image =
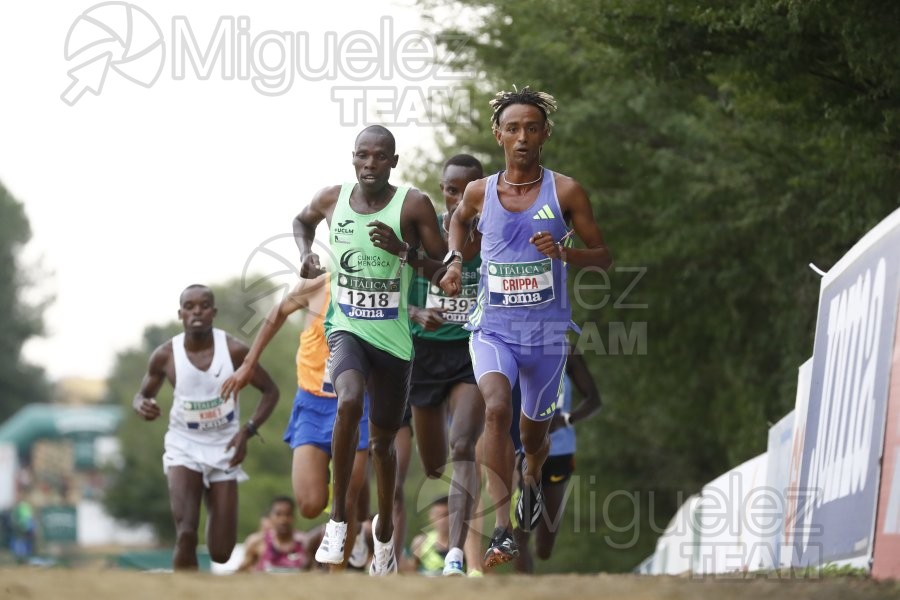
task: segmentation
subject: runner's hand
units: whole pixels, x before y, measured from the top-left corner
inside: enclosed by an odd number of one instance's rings
[[[441,279],[439,284],[446,296],[453,297],[458,295],[461,289],[461,266],[458,261],[454,261],[450,265]]]
[[[314,253],[309,253],[302,257],[302,260],[300,270],[300,277],[306,279],[313,279],[324,273],[325,271],[321,266],[319,256]]]
[[[136,413],[142,418],[147,421],[153,421],[161,415],[161,410],[154,398],[146,398],[139,394],[138,393],[133,402],[133,407]]]
[[[370,240],[375,247],[397,256],[406,248],[408,249],[408,245],[398,238],[393,228],[377,220],[373,220],[366,225],[371,228],[369,234]]]
[[[561,251],[557,243],[549,232],[544,231],[536,233],[529,239],[529,243],[532,243],[539,252],[551,258],[561,258]]]
[[[232,396],[237,397],[238,392],[244,388],[248,384],[252,377],[255,367],[244,362],[233,374],[226,379],[221,388],[220,395],[221,399],[227,399]]]
[[[242,427],[232,438],[226,448],[226,454],[230,449],[234,448],[234,453],[229,463],[229,467],[234,467],[242,463],[246,455],[246,446],[249,433],[245,427]]]
[[[435,331],[446,322],[442,314],[445,310],[438,308],[432,308],[410,307],[410,315],[413,320],[420,325],[427,331]]]

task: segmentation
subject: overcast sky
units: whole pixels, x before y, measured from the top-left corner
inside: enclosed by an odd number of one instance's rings
[[[46,313],[47,337],[27,343],[25,357],[45,367],[52,377],[106,377],[116,353],[137,343],[145,326],[175,318],[178,293],[190,282],[217,282],[240,275],[246,264],[258,259],[254,249],[290,232],[291,220],[320,187],[354,179],[350,159],[354,136],[366,123],[388,123],[397,138],[400,163],[393,182],[404,181],[403,161],[431,143],[436,127],[421,110],[423,95],[436,89],[452,96],[461,76],[420,60],[435,48],[410,0],[365,0],[328,4],[329,20],[311,15],[305,3],[283,1],[181,2],[142,1],[130,6],[120,2],[44,2],[4,1],[0,7],[0,180],[25,207],[34,235],[22,260],[39,282],[31,297],[56,296]],[[452,98],[457,119],[466,111],[465,98]],[[297,249],[283,242],[277,250],[294,260]]]

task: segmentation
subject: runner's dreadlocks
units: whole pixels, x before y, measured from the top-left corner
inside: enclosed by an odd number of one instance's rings
[[[531,90],[529,86],[525,86],[520,92],[513,84],[513,91],[501,91],[497,92],[494,99],[489,103],[493,111],[491,119],[493,130],[499,129],[500,116],[506,107],[515,104],[525,104],[537,107],[545,117],[548,131],[553,127],[553,121],[549,118],[549,114],[557,109],[557,102],[553,96],[545,92]]]

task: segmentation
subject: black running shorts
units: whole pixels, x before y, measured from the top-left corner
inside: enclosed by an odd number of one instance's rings
[[[467,383],[476,384],[469,352],[468,340],[448,341],[437,341],[413,337],[414,357],[409,402],[414,407],[429,407],[438,406],[449,397],[451,389],[458,383]]]
[[[328,365],[332,381],[337,382],[339,376],[347,370],[356,370],[362,374],[370,400],[370,422],[383,429],[397,430],[403,423],[407,405],[411,368],[411,363],[376,347],[348,331],[338,330],[331,333],[327,338],[330,354]]]
[[[548,456],[542,468],[542,486],[555,485],[565,483],[571,476],[575,469],[575,459],[574,454],[564,454],[566,455]]]

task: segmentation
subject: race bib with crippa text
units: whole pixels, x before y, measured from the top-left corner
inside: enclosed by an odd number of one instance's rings
[[[552,263],[550,257],[533,262],[515,263],[501,263],[489,262],[487,267],[488,281],[488,304],[495,307],[532,306],[551,301],[555,298],[553,283]]]

